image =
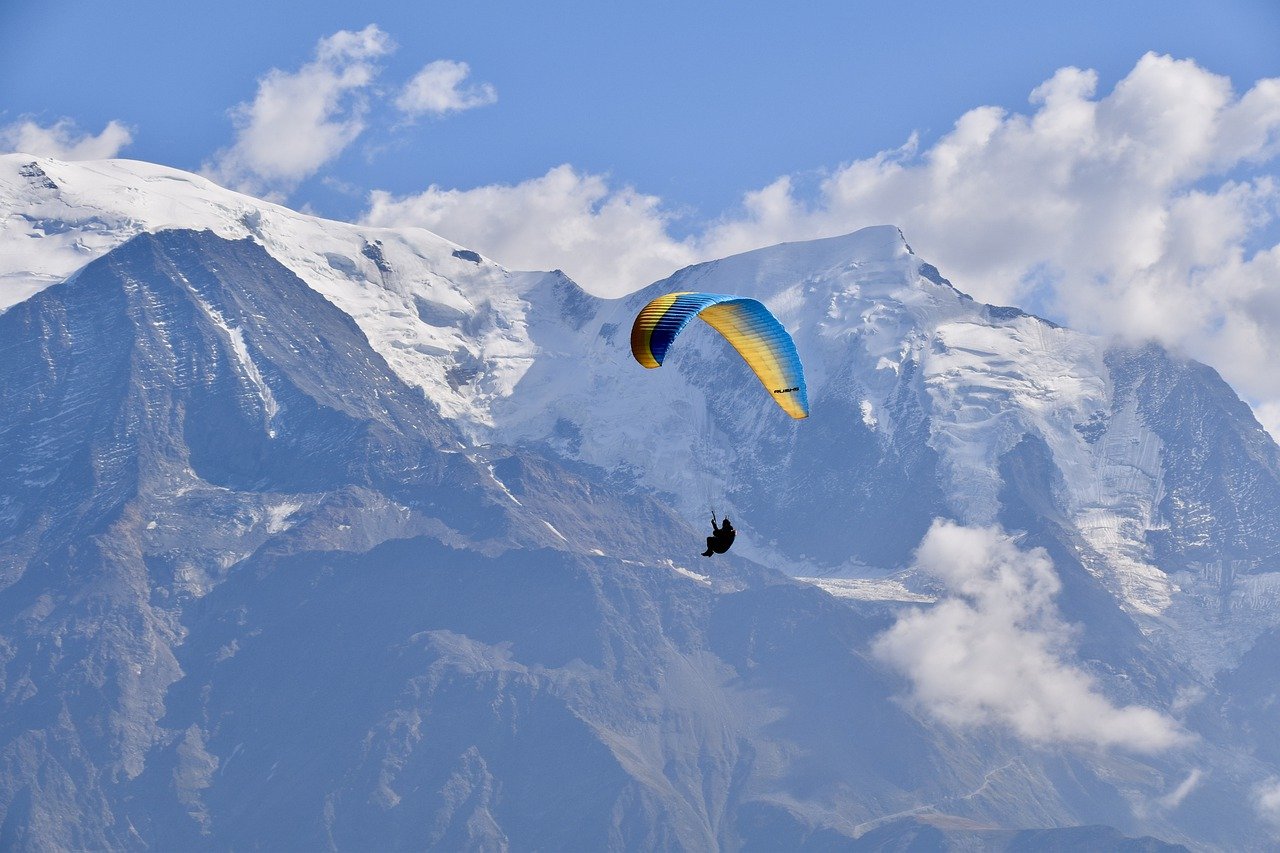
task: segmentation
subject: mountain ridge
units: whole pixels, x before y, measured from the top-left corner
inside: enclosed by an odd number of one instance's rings
[[[560,273],[512,273],[432,235],[323,222],[143,166],[60,164],[0,157],[0,196],[20,214],[3,220],[0,283],[30,288],[63,277],[0,312],[1,703],[0,840],[7,846],[250,846],[257,844],[428,846],[787,847],[847,843],[906,813],[952,815],[1008,829],[1105,822],[1122,832],[1227,848],[1264,846],[1271,830],[1253,802],[1276,769],[1264,725],[1275,713],[1257,682],[1274,656],[1277,448],[1213,371],[1156,349],[1119,349],[1020,311],[976,304],[915,254],[892,225],[695,265],[621,300],[597,299]],[[1190,735],[1187,745],[1157,753],[1022,740],[999,719],[949,726],[872,647],[899,620],[964,603],[912,556],[936,518],[1009,534],[1024,555],[1042,547],[1061,587],[1053,606],[1065,633],[1054,647],[1112,705],[1153,707]],[[628,318],[652,293],[693,287],[763,296],[805,351],[814,415],[801,425],[783,419],[722,341],[691,328],[660,371],[640,371],[625,347]],[[196,221],[219,218],[229,231],[149,228],[118,213],[128,174],[145,174]],[[705,496],[739,521],[740,540],[728,557],[697,558]],[[56,274],[78,238],[101,257]],[[555,826],[573,799],[580,821]],[[52,198],[81,179],[79,200]]]

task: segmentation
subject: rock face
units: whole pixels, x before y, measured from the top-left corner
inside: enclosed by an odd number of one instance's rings
[[[288,752],[306,743],[305,733],[276,707],[205,709],[218,699],[209,680],[193,687],[189,673],[203,665],[234,671],[258,644],[284,643],[258,674],[287,690],[278,698],[324,733],[337,720],[320,715],[318,697],[289,692],[314,672],[309,690],[331,697],[339,717],[372,727],[351,701],[369,688],[325,682],[335,667],[360,681],[362,654],[395,653],[362,635],[359,619],[394,622],[381,605],[426,618],[396,642],[452,649],[472,642],[425,615],[441,605],[431,583],[402,585],[400,573],[430,582],[431,567],[493,562],[514,572],[589,571],[581,562],[543,549],[567,535],[608,536],[613,556],[656,558],[678,527],[666,511],[644,498],[620,499],[531,454],[494,455],[488,462],[459,451],[455,433],[420,392],[403,384],[370,347],[354,323],[249,241],[229,242],[205,233],[140,235],[92,264],[65,285],[46,291],[0,316],[7,348],[0,385],[6,419],[3,432],[5,683],[3,803],[6,837],[15,843],[75,847],[153,843],[178,830],[149,804],[133,821],[120,805],[132,788],[170,792],[173,810],[211,831],[217,813],[206,805],[255,731]],[[341,587],[369,569],[384,582],[338,624],[323,620],[273,638],[272,623],[324,597],[310,587],[337,570],[343,564]],[[236,763],[262,775],[254,785],[233,785],[244,809],[261,805],[277,832],[294,832],[258,791],[271,771],[252,750]],[[290,579],[276,610],[256,582],[247,599],[221,599],[250,564],[244,580]],[[253,723],[224,753],[221,713]],[[420,541],[421,545],[387,563],[373,555],[388,540]],[[501,621],[499,601],[482,593],[472,608]],[[294,757],[306,765],[330,747],[319,737]],[[571,633],[542,641],[550,651],[583,638]],[[498,470],[511,471],[523,501],[495,478]],[[661,565],[646,570],[692,586],[693,581]],[[454,587],[444,611],[466,621]],[[339,597],[302,617],[303,623],[345,603]],[[206,623],[214,645],[193,658]],[[189,718],[172,727],[188,690]],[[282,774],[288,790],[301,791],[300,780]],[[531,555],[503,563],[501,553]],[[319,652],[337,640],[338,655]],[[310,821],[322,824],[322,801]]]
[[[1275,736],[1280,454],[1247,408],[1212,370],[1155,348],[1120,349],[1016,310],[976,304],[916,256],[893,227],[769,249],[690,268],[623,300],[598,300],[558,273],[514,274],[432,235],[321,222],[143,164],[74,165],[2,157],[0,190],[19,214],[0,229],[1,256],[0,281],[20,295],[0,317],[0,844],[3,848],[756,848],[955,846],[1163,849],[1151,838],[1236,849],[1271,843],[1265,794],[1280,766]],[[1017,532],[1021,549],[1044,548],[1060,588],[1053,605],[1069,629],[1059,648],[1109,702],[1158,709],[1186,735],[1179,747],[1154,753],[1019,739],[1007,725],[957,725],[873,651],[895,621],[963,599],[915,569],[913,554],[936,517]],[[640,371],[626,348],[631,315],[657,292],[692,289],[749,294],[768,303],[794,334],[806,362],[813,416],[790,422],[713,332],[690,328],[660,371]],[[729,556],[697,557],[708,502],[733,515],[742,533]],[[145,187],[130,195],[102,189],[129,177]]]

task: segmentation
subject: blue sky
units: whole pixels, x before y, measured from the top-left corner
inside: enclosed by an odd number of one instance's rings
[[[1280,277],[1280,4],[1273,0],[1029,3],[592,3],[300,3],[44,2],[0,2],[0,149],[78,160],[121,155],[203,173],[222,184],[325,216],[377,225],[426,227],[516,269],[563,269],[593,293],[627,293],[687,264],[779,242],[828,236],[884,223],[900,225],[914,249],[979,300],[1021,305],[1084,330],[1134,340],[1154,338],[1218,367],[1280,435]]]
[[[927,141],[946,131],[964,111],[985,103],[1023,110],[1029,91],[1064,65],[1097,69],[1104,88],[1119,80],[1147,50],[1192,59],[1243,86],[1280,72],[1280,4],[1263,0],[1201,2],[933,3],[393,3],[133,2],[118,4],[7,0],[0,8],[0,123],[31,115],[47,123],[66,115],[93,133],[117,119],[135,131],[123,155],[195,170],[233,137],[228,109],[252,98],[257,80],[271,68],[296,69],[307,61],[320,37],[374,23],[398,45],[383,59],[379,85],[391,89],[432,59],[462,60],[499,94],[495,105],[405,126],[391,110],[374,107],[363,137],[290,195],[290,201],[339,218],[357,216],[370,188],[409,193],[433,184],[463,188],[528,179],[564,162],[659,196],[683,217],[674,227],[686,229],[737,204],[741,193],[783,175],[816,172],[899,145],[915,130]]]

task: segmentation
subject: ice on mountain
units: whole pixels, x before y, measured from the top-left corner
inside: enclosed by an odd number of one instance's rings
[[[471,315],[463,308],[431,300],[419,295],[415,295],[413,300],[419,319],[426,324],[440,327],[461,328]]]
[[[892,579],[858,578],[796,577],[797,580],[812,584],[835,597],[860,601],[878,601],[931,604],[937,602],[938,597],[910,591],[900,580]]]
[[[343,255],[327,251],[324,255],[326,261],[330,267],[346,275],[353,280],[361,278],[358,266],[353,260]]]
[[[252,385],[257,392],[260,399],[265,420],[264,426],[270,439],[277,435],[271,425],[279,410],[279,405],[274,395],[251,356],[246,345],[242,329],[233,327],[219,311],[206,301],[196,296],[197,301],[216,326],[225,333],[236,362],[243,372],[245,377]]]

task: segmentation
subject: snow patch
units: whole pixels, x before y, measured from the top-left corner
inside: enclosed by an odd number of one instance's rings
[[[232,352],[244,375],[256,390],[262,402],[268,435],[272,438],[276,438],[276,432],[270,425],[278,413],[280,407],[256,364],[251,357],[241,329],[232,326],[215,307],[196,295],[195,298],[212,321],[226,333]]]
[[[381,229],[320,219],[219,187],[202,177],[158,165],[126,160],[65,162],[16,154],[0,155],[0,197],[22,214],[0,218],[0,312],[59,282],[140,233],[175,228],[208,230],[227,239],[253,239],[277,260],[355,320],[372,345],[402,379],[424,391],[448,417],[483,433],[493,426],[490,409],[494,400],[507,396],[531,366],[538,349],[528,335],[526,318],[531,306],[521,295],[550,275],[511,273],[488,261],[462,263],[452,254],[463,248],[422,229]],[[54,190],[31,185],[21,172],[33,162],[57,184]],[[433,316],[420,316],[419,305],[443,306]],[[440,316],[453,318],[438,326]]]
[[[497,476],[493,465],[489,463],[486,467],[494,483],[498,485],[502,492],[516,505],[522,506],[522,504],[501,480]]]
[[[870,429],[873,430],[877,427],[878,421],[874,413],[874,407],[871,401],[865,399],[860,401],[860,409],[863,423]]]
[[[937,597],[910,591],[901,581],[890,579],[867,579],[812,577],[797,577],[796,580],[811,584],[838,598],[866,601],[883,601],[925,603],[933,603],[937,601]]]
[[[286,501],[266,507],[267,521],[267,533],[274,534],[282,532],[290,527],[289,520],[302,506],[302,502]]]
[[[677,565],[670,559],[660,561],[660,564],[675,573],[704,586],[710,587],[711,583],[709,577],[692,571],[686,568]]]

